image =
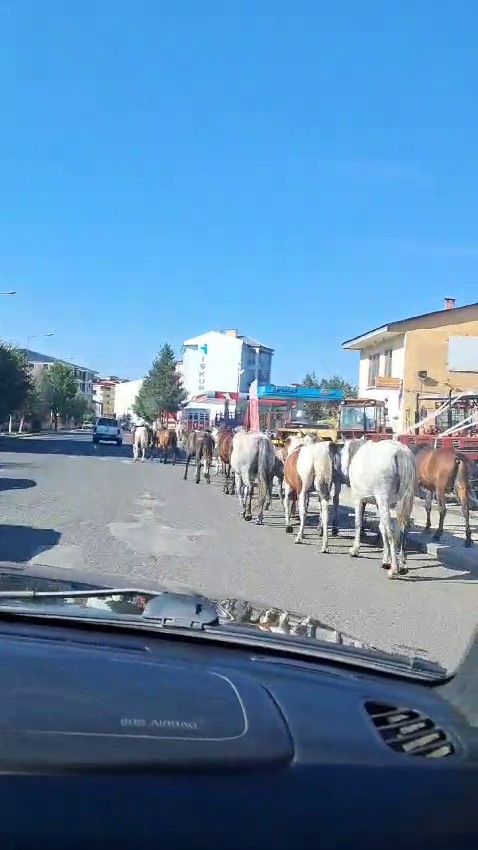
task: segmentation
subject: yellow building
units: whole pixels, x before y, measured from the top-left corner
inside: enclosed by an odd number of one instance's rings
[[[478,303],[455,307],[455,300],[447,297],[444,309],[392,322],[343,342],[343,349],[360,351],[359,382],[359,396],[385,400],[390,424],[396,433],[411,427],[416,420],[416,414],[437,409],[440,397],[467,391],[475,391],[478,395]]]
[[[116,380],[103,379],[99,379],[94,383],[93,392],[93,398],[97,408],[98,415],[115,417],[115,401],[116,385],[120,382]]]

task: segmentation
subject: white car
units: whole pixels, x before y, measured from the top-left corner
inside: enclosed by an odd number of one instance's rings
[[[97,420],[93,430],[93,435],[92,439],[94,444],[97,444],[102,441],[115,442],[118,446],[122,445],[122,432],[118,422],[116,419],[103,417]]]

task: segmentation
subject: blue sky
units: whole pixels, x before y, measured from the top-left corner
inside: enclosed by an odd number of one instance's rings
[[[276,348],[273,377],[278,383],[301,379],[307,370],[357,377],[356,356],[340,350],[341,341],[385,321],[441,307],[445,295],[466,303],[478,300],[477,58],[478,8],[474,2],[347,0],[334,4],[319,0],[121,0],[0,0],[0,289],[18,289],[16,298],[0,298],[0,335],[24,345],[28,335],[54,331],[54,338],[32,341],[32,347],[83,362],[105,373],[143,375],[160,344],[169,340],[178,351],[182,340],[205,330],[234,327]]]

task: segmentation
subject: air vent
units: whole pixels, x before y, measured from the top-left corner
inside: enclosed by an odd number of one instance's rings
[[[406,754],[428,758],[439,758],[452,755],[455,751],[452,743],[443,730],[437,727],[431,719],[419,711],[402,707],[398,707],[372,702],[366,702],[365,708],[377,730],[386,744],[394,751]]]

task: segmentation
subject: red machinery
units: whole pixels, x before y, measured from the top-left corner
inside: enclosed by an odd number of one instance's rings
[[[399,440],[409,446],[451,447],[464,453],[473,461],[478,462],[478,393],[463,393],[453,397],[446,397],[444,403],[436,399],[437,409],[430,412],[405,432],[397,435]],[[392,430],[385,425],[385,402],[369,399],[348,399],[341,405],[339,425],[339,435],[343,438],[360,437],[364,435],[373,440],[391,439]],[[455,414],[455,422],[445,429],[439,419],[447,418],[448,422],[453,421],[452,410]]]

